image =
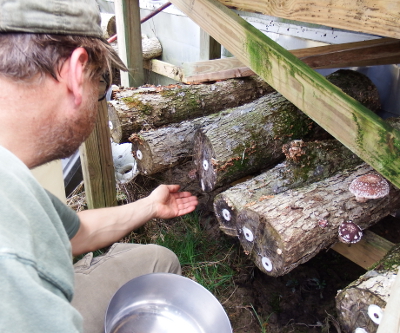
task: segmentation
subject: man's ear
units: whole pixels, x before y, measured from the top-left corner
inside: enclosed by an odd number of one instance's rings
[[[68,60],[68,64],[63,64],[68,66],[68,71],[67,75],[68,79],[68,87],[70,91],[74,97],[74,102],[76,106],[79,106],[82,102],[83,88],[85,76],[85,69],[88,59],[88,55],[85,49],[80,47],[74,50]]]

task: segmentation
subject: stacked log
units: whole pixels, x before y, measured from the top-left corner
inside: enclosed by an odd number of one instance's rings
[[[312,124],[307,118],[290,103],[276,92],[275,95],[262,98],[253,102],[206,116],[197,118],[179,123],[175,123],[156,129],[134,133],[128,139],[133,143],[132,152],[137,159],[139,171],[144,174],[151,175],[172,167],[185,161],[193,155],[194,135],[197,129],[209,127],[213,129],[218,128],[223,123],[232,128],[237,136],[241,136],[240,131],[236,132],[238,127],[233,121],[238,116],[243,116],[242,122],[248,123],[261,116],[263,112],[273,105],[277,108],[287,108],[286,112],[292,112],[292,121],[280,127],[288,125],[287,134],[281,132],[284,142],[290,139],[294,134],[291,127],[298,128],[302,125],[297,123],[297,119]],[[347,71],[339,71],[329,75],[328,79],[346,87],[353,88],[352,92],[363,101],[369,102],[370,97],[365,96],[364,91],[372,91],[371,95],[376,96],[375,92],[371,87],[369,79],[362,80],[359,76]],[[277,140],[278,153],[275,159],[269,160],[267,164],[258,166],[255,162],[253,169],[248,169],[247,173],[253,171],[258,172],[260,168],[265,168],[274,164],[276,160],[283,157]],[[113,125],[120,122],[115,112],[110,112],[109,117]],[[268,143],[259,141],[259,147],[268,147]],[[314,123],[315,130],[314,136],[318,138],[318,126]],[[234,161],[240,160],[239,156],[235,155],[229,157]],[[232,174],[232,178],[240,177],[240,173]],[[119,131],[113,126],[113,136]],[[252,142],[245,142],[245,150]],[[304,136],[308,129],[297,136]],[[273,113],[268,120],[274,122],[271,118],[275,117]],[[364,89],[358,88],[361,81]],[[257,126],[261,126],[260,122],[256,121]],[[221,180],[229,182],[229,178]],[[248,128],[242,128],[246,133]],[[345,77],[351,78],[346,82]],[[237,87],[243,89],[242,84]],[[373,101],[380,101],[374,97]],[[242,141],[249,136],[244,136]],[[118,137],[113,141],[119,141]],[[259,131],[265,132],[264,128]],[[253,112],[251,116],[247,113]]]
[[[280,276],[286,274],[299,265],[309,260],[323,249],[329,247],[338,240],[338,227],[343,221],[351,220],[363,229],[367,228],[398,209],[400,202],[400,191],[391,186],[389,195],[383,198],[360,203],[356,201],[354,196],[348,189],[352,180],[361,175],[372,172],[372,168],[365,164],[345,170],[333,176],[320,181],[259,200],[247,206],[239,212],[237,219],[238,237],[245,251],[252,256],[254,263],[265,273],[272,276]]]
[[[277,92],[259,99],[264,100],[259,109],[252,107],[248,113],[234,119],[226,118],[217,123],[203,127],[196,132],[193,156],[198,173],[200,183],[204,191],[211,191],[223,184],[260,171],[277,163],[284,158],[281,149],[282,145],[293,139],[301,139],[312,133],[312,137],[331,137],[321,129],[292,104]],[[379,97],[376,87],[372,84],[371,80],[362,74],[347,70],[340,70],[327,76],[328,80],[333,82],[346,91],[365,105],[373,107],[375,111],[379,109],[380,104]]]
[[[203,117],[200,117],[190,121],[186,121],[149,131],[143,131],[137,134],[133,134],[128,138],[132,143],[132,151],[137,160],[139,172],[148,175],[152,175],[181,163],[182,159],[186,159],[188,157],[192,157],[193,153],[194,138],[196,131],[200,128],[217,123],[223,118],[233,119],[245,113],[254,108],[256,103],[251,103],[239,107],[225,110],[218,113]]]
[[[113,140],[118,143],[127,142],[131,135],[140,131],[154,129],[162,126],[212,114],[230,108],[236,107],[252,101],[273,90],[267,83],[258,77],[248,77],[250,78],[234,79],[211,84],[193,85],[187,85],[179,84],[161,87],[149,86],[144,86],[137,89],[131,88],[126,88],[115,92],[114,97],[109,106],[109,113],[113,113],[111,131]]]
[[[203,191],[208,192],[222,185],[267,168],[276,164],[283,159],[282,145],[293,139],[300,139],[309,134],[314,122],[280,94],[276,92],[260,98],[249,107],[247,112],[235,118],[225,117],[214,123],[198,130],[195,135],[193,153],[194,162],[197,168],[200,183]]]
[[[353,167],[363,162],[359,158],[339,142],[335,140],[316,141],[306,142],[300,140],[296,140],[284,145],[282,149],[287,159],[282,163],[277,165],[273,168],[249,180],[240,183],[217,195],[214,200],[214,211],[222,231],[231,236],[237,236],[237,213],[247,206],[251,206],[255,202],[264,200],[279,193],[324,179],[342,170]]]
[[[385,308],[390,295],[392,286],[398,273],[400,265],[400,246],[396,245],[377,265],[341,291],[340,289],[336,297],[336,308],[339,322],[345,333],[350,333],[354,332],[358,329],[362,332],[374,333],[377,332],[378,326],[381,322],[382,318],[385,314]]]

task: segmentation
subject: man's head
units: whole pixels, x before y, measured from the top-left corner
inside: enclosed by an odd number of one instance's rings
[[[92,78],[101,74],[113,67],[127,70],[114,50],[102,37],[102,30],[100,26],[100,13],[96,0],[0,0],[0,75],[12,78],[25,80],[33,77],[37,74],[49,74],[56,78],[56,72],[64,60],[68,58],[75,48],[82,47],[88,52],[88,74]]]
[[[27,161],[26,154],[20,154],[30,167],[72,154],[86,138],[93,127],[96,113],[99,81],[104,73],[111,72],[111,68],[127,70],[114,50],[102,37],[102,30],[100,26],[100,15],[97,3],[93,0],[0,0],[0,79],[16,87],[21,94],[27,91],[36,91],[42,95],[40,100],[44,101],[40,111],[35,104],[32,108],[32,114],[36,112],[24,130],[35,129],[35,139],[47,140],[43,143],[43,150],[36,158],[35,162]],[[4,139],[5,133],[2,139],[0,134],[0,143],[15,151],[17,144],[10,143],[10,134]],[[26,112],[26,104],[24,108],[15,108],[13,113],[6,113],[2,109],[3,119],[13,123],[11,116],[17,111]],[[7,104],[7,96],[1,101],[2,97],[0,93],[0,106]],[[42,94],[46,85],[46,91],[53,90],[54,94],[50,95]],[[54,111],[46,110],[46,106],[52,107]],[[60,99],[59,104],[54,100],[55,96]],[[29,119],[31,114],[26,114]]]

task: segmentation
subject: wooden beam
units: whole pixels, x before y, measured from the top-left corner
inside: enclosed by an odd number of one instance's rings
[[[221,45],[206,32],[202,29],[200,29],[200,56],[199,58],[201,61],[206,60],[219,59],[221,56]]]
[[[98,116],[94,130],[86,141],[81,145],[80,150],[81,165],[82,169],[85,191],[88,208],[99,208],[113,206],[117,205],[116,198],[116,187],[113,160],[111,149],[110,134],[108,120],[108,110],[107,103],[104,99],[99,105],[99,109]]]
[[[344,93],[289,52],[216,0],[173,0],[172,3],[223,45],[244,64],[250,68],[301,110],[396,186],[400,188],[400,133],[371,111]]]
[[[160,60],[154,59],[150,60],[145,60],[143,63],[143,67],[148,70],[152,71],[158,74],[165,76],[174,80],[182,82],[186,82],[184,76],[182,69],[178,66],[173,65],[169,63]]]
[[[372,0],[352,1],[338,0],[334,1],[330,0],[259,0],[218,0],[224,5],[245,11],[255,12],[296,21],[313,23],[348,30],[350,30],[382,36],[400,38],[400,1],[396,0]]]
[[[370,66],[392,64],[400,63],[400,40],[387,38],[366,41],[340,44],[294,50],[289,51],[312,68],[336,68]],[[155,59],[151,61],[144,61],[144,68],[151,70],[159,74],[184,83],[198,83],[209,82],[233,78],[250,76],[256,74],[249,68],[234,57],[218,59],[204,61],[186,63],[181,67],[172,65],[168,63]]]
[[[400,40],[388,38],[377,39],[359,42],[348,43],[301,49],[289,51],[313,69],[355,67],[394,64],[400,63]],[[183,64],[184,79],[187,83],[195,83],[220,80],[230,78],[254,75],[253,71],[244,65],[235,57]]]
[[[118,41],[118,50],[120,58],[127,66],[130,71],[128,72],[121,71],[121,85],[125,87],[138,87],[144,84],[144,79],[142,45],[139,0],[116,0],[114,1]]]
[[[360,242],[357,243],[350,246],[346,244],[341,243],[337,243],[331,248],[334,250],[365,269],[369,269],[373,265],[380,261],[395,244],[387,240],[368,230],[364,230],[364,235]]]
[[[381,38],[372,40],[357,42],[331,45],[295,50],[289,51],[313,69],[331,68],[356,67],[392,64],[396,64],[400,62],[400,40],[389,38]]]

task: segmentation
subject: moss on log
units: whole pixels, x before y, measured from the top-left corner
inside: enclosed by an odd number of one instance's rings
[[[301,140],[296,140],[283,145],[282,149],[286,157],[286,161],[263,173],[247,181],[240,183],[217,195],[214,200],[214,211],[222,231],[231,236],[238,236],[237,213],[248,205],[268,198],[284,191],[315,182],[329,177],[339,171],[361,164],[362,160],[336,140],[305,142]]]
[[[144,130],[153,129],[167,124],[179,122],[215,113],[225,109],[235,107],[252,101],[273,90],[266,82],[255,76],[248,78],[234,79],[210,84],[192,85],[179,84],[160,87],[148,87],[144,86],[138,89],[126,88],[115,93],[115,99],[110,102],[111,112],[117,115],[112,125],[112,137],[115,142],[127,142],[131,134]]]

